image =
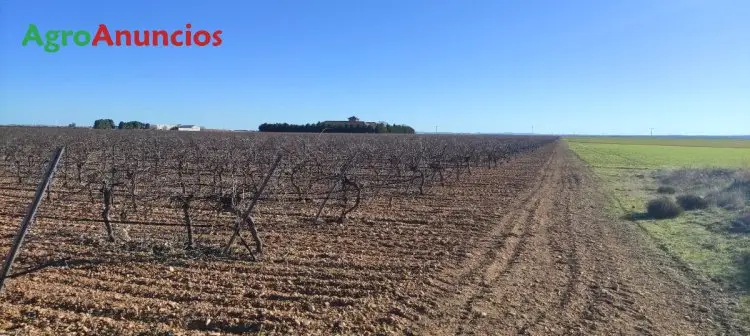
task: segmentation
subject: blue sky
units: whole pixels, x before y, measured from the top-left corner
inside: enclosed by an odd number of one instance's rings
[[[362,119],[409,124],[421,131],[489,132],[530,132],[550,133],[611,134],[647,134],[652,126],[655,134],[750,134],[750,0],[566,0],[339,0],[89,1],[34,1],[8,0],[0,2],[0,124],[92,124],[94,119],[137,120],[154,123],[199,124],[211,128],[254,129],[262,122],[304,123],[358,116]],[[188,21],[196,29],[223,30],[221,47],[66,47],[54,54],[34,45],[20,46],[29,23],[35,23],[42,32],[53,29],[94,31],[101,22],[113,29],[181,30]]]

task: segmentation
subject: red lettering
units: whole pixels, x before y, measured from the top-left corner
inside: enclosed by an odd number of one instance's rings
[[[207,31],[203,30],[200,30],[195,33],[193,37],[194,39],[194,43],[199,46],[205,46],[209,44],[211,39],[211,34]],[[202,42],[201,40],[201,35],[203,40]]]
[[[172,45],[177,46],[182,46],[183,44],[184,43],[179,41],[178,42],[177,37],[182,34],[182,31],[179,30],[172,33],[171,38]]]
[[[102,24],[100,24],[98,29],[92,42],[92,46],[97,46],[100,41],[104,41],[108,46],[112,46],[114,44],[112,40],[111,36],[106,25]]]
[[[140,31],[116,30],[114,40],[112,37],[108,28],[105,24],[100,24],[96,32],[92,41],[92,46],[98,46],[99,42],[103,42],[110,46],[116,45],[120,46],[124,45],[129,46],[133,45],[138,46],[169,46],[170,44],[174,46],[191,46],[194,44],[198,46],[206,46],[210,44],[213,46],[220,46],[223,42],[222,36],[223,30],[217,30],[212,33],[205,30],[197,30],[194,35],[189,29],[193,26],[189,23],[184,26],[189,30],[177,30],[170,33],[164,30]],[[74,32],[63,31],[63,45],[66,41],[68,36]],[[184,34],[184,42],[180,37]]]
[[[161,45],[165,46],[169,46],[169,35],[167,31],[163,30],[152,30],[151,32],[152,42],[152,46],[157,46],[159,45],[158,41],[158,37],[161,37],[162,43]]]
[[[193,26],[189,23],[186,24],[185,39],[185,43],[187,46],[191,46],[192,44],[192,39],[191,32],[189,29]]]
[[[134,44],[137,46],[150,46],[149,33],[148,31],[139,31],[137,30],[133,32]],[[143,39],[138,38],[142,35],[143,35]]]
[[[213,37],[214,41],[212,44],[213,46],[217,46],[221,45],[223,41],[221,37],[221,34],[224,33],[220,30],[218,30],[213,33]]]
[[[125,37],[125,42],[123,43],[127,46],[131,46],[132,43],[130,31],[124,30],[116,30],[115,33],[116,45],[121,47],[122,43],[122,37]]]

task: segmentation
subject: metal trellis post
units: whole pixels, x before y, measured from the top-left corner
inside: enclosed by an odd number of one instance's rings
[[[18,232],[15,237],[13,244],[6,257],[0,276],[0,291],[2,291],[5,282],[10,272],[11,267],[16,258],[25,237],[29,229],[44,196],[45,190],[49,187],[58,164],[64,152],[65,147],[58,147],[55,151],[43,179],[37,187],[33,201],[29,207],[26,215],[22,221]]]

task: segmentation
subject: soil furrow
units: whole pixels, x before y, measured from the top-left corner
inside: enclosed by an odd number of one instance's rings
[[[552,161],[552,156],[546,153],[545,163],[536,172],[541,175],[536,178],[536,183],[511,205],[510,211],[502,215],[492,231],[487,234],[486,245],[479,248],[480,261],[475,264],[467,264],[468,270],[458,277],[457,286],[453,291],[457,295],[444,305],[443,309],[454,309],[462,313],[447,326],[444,320],[437,325],[424,325],[426,334],[438,334],[449,333],[448,330],[453,330],[457,333],[461,334],[465,332],[467,323],[471,324],[475,313],[472,308],[475,301],[481,298],[484,287],[488,285],[487,278],[496,278],[505,267],[510,267],[518,256],[522,247],[521,241],[526,238],[522,232],[517,232],[524,219],[532,213],[539,202],[539,195],[547,185],[545,177],[545,173]]]

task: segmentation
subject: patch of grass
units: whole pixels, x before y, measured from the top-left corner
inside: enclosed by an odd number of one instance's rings
[[[678,169],[663,169],[657,170],[654,174],[655,178],[662,184],[674,186],[676,190],[697,195],[705,196],[704,199],[710,204],[702,204],[703,208],[711,204],[729,210],[740,210],[745,207],[747,198],[746,195],[750,194],[750,171],[739,169],[715,168],[680,168]]]
[[[746,214],[739,217],[732,221],[728,229],[729,232],[746,234],[750,233],[750,214]]]
[[[746,324],[750,325],[750,295],[741,295],[739,299],[739,305],[740,315],[742,319]]]
[[[575,142],[569,142],[569,147],[575,151],[585,160],[595,167],[607,167],[623,169],[636,169],[675,168],[682,167],[689,168],[712,167],[750,167],[750,148],[725,148],[703,147],[686,147],[654,145],[611,144],[603,143]]]
[[[737,169],[717,168],[680,168],[676,169],[659,169],[653,174],[660,183],[670,185],[683,191],[702,191],[716,189],[720,189],[728,186],[738,178],[740,174]]]
[[[670,251],[674,253],[682,260],[705,274],[710,278],[722,284],[732,284],[737,282],[733,277],[736,271],[733,255],[736,245],[732,238],[722,234],[718,234],[702,223],[706,223],[707,217],[718,217],[716,213],[698,212],[691,212],[670,220],[646,220],[639,223]]]
[[[639,225],[660,245],[698,271],[706,275],[739,297],[750,291],[749,261],[742,257],[750,251],[750,225],[746,216],[750,199],[750,140],[729,141],[724,139],[676,139],[621,137],[566,138],[570,148],[589,164],[614,196],[610,208],[617,217],[627,217],[638,220]],[[646,216],[649,199],[661,199],[673,191],[681,195],[682,206],[692,210],[677,217],[659,220]],[[740,310],[747,312],[743,317],[750,323],[750,296],[742,297]]]
[[[746,179],[740,180],[735,180],[731,185],[727,187],[727,191],[734,191],[742,194],[746,197],[750,198],[750,178]]]
[[[662,194],[674,194],[676,193],[676,189],[674,187],[668,186],[661,186],[657,189],[657,193]]]
[[[677,197],[677,202],[682,209],[689,211],[709,208],[709,202],[703,198],[696,195],[688,194],[686,195],[681,195]]]
[[[670,198],[666,197],[663,197],[649,201],[646,208],[648,216],[655,219],[662,219],[675,218],[682,214],[683,210],[675,201]]]
[[[735,191],[719,191],[710,193],[706,198],[708,201],[721,208],[728,210],[740,210],[744,208],[747,201],[745,197],[744,193],[739,192]]]
[[[687,147],[702,147],[725,148],[750,148],[750,139],[738,138],[709,138],[693,137],[689,138],[681,137],[649,137],[621,136],[619,137],[570,137],[565,139],[570,143],[590,143],[613,144],[642,145],[676,146]]]
[[[750,251],[745,251],[737,258],[736,262],[738,263],[739,274],[739,278],[743,280],[746,288],[750,288]]]

